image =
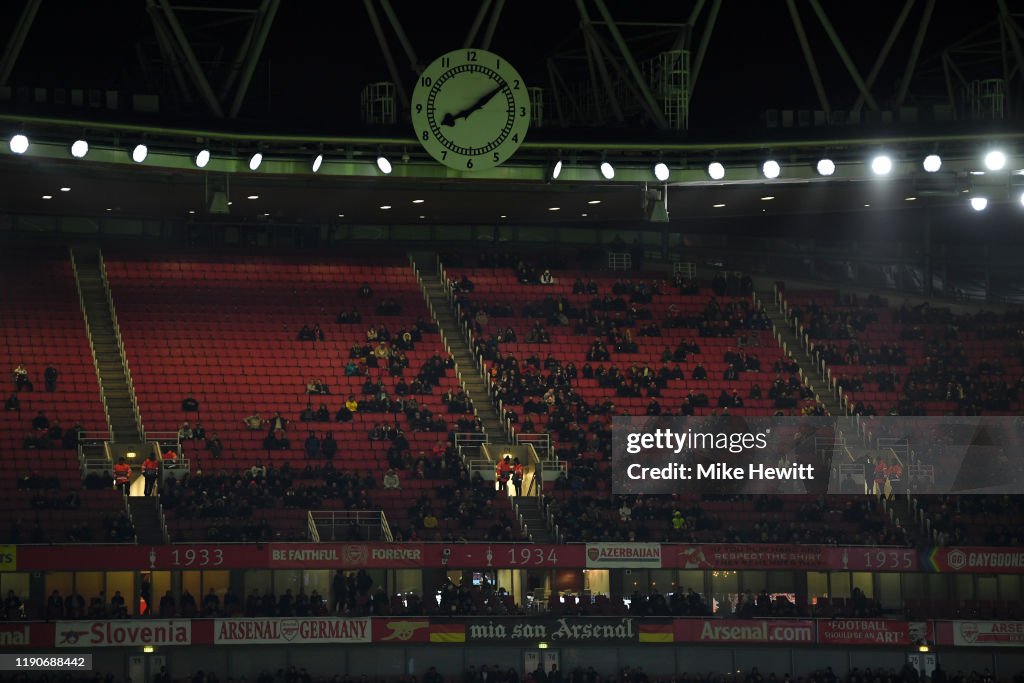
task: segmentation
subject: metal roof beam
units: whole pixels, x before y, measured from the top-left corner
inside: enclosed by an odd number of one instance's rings
[[[30,31],[41,4],[41,0],[27,0],[13,31],[0,59],[0,85],[6,85],[17,61],[25,41]]]

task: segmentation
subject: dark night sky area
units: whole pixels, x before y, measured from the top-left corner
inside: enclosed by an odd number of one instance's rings
[[[359,128],[359,93],[366,83],[390,79],[362,2],[300,2],[293,0],[282,3],[242,117],[300,133],[307,128],[340,134]],[[783,0],[725,0],[691,107],[691,129],[756,126],[766,108],[817,108],[814,90]],[[14,86],[118,88],[142,93],[154,90],[143,79],[136,47],[141,43],[152,56],[158,55],[143,0],[73,2],[45,1],[10,81]],[[491,49],[513,62],[529,82],[547,86],[546,58],[565,48],[582,48],[576,4],[570,0],[538,1],[508,0]],[[462,0],[443,3],[392,1],[422,63],[462,44],[479,3]],[[866,75],[903,4],[895,0],[823,1],[823,6],[862,73]],[[922,61],[995,17],[995,1],[966,2],[942,0],[937,7],[922,54]],[[800,1],[799,6],[834,109],[849,109],[857,92],[808,3]],[[608,2],[608,7],[617,21],[684,21],[694,2]],[[874,92],[883,106],[901,72],[925,2],[918,0]],[[197,54],[212,57],[220,45],[229,59],[238,45],[240,25],[211,30],[203,41],[195,40]],[[6,39],[23,4],[11,1],[0,6],[0,36]],[[393,53],[410,87],[413,75],[393,33],[384,22]],[[216,6],[254,7],[256,1],[228,1]],[[193,12],[180,14],[187,21],[217,16]],[[1024,0],[1009,0],[1012,10],[1024,12]],[[587,3],[592,18],[598,18],[597,8]],[[579,63],[581,77],[586,73],[585,63]],[[699,27],[711,6],[707,2]]]

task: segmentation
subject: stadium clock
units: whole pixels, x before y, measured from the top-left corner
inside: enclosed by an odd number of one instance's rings
[[[440,163],[459,171],[477,171],[492,168],[508,160],[523,142],[530,123],[531,109],[528,93],[522,78],[513,66],[494,53],[477,49],[461,49],[444,54],[423,70],[419,77],[411,102],[411,116],[415,134],[426,151]]]

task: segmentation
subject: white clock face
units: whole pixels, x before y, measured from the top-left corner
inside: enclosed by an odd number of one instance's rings
[[[454,169],[466,171],[483,170],[495,167],[510,158],[525,138],[531,115],[529,99],[526,86],[518,72],[505,60],[491,52],[475,49],[465,49],[447,53],[436,60],[421,73],[411,101],[412,121],[416,136],[428,153],[441,163]]]

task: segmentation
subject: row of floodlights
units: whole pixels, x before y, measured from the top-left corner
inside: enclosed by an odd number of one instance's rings
[[[873,174],[880,176],[888,175],[893,170],[893,162],[890,156],[880,154],[870,159],[870,168]],[[983,161],[986,168],[991,171],[998,171],[1004,168],[1007,162],[1006,154],[1000,150],[991,150],[985,154]],[[11,137],[9,146],[12,153],[23,154],[30,148],[28,136],[19,133]],[[778,160],[770,159],[762,163],[761,172],[766,179],[775,179],[781,175],[782,167]],[[930,154],[922,160],[922,169],[929,173],[938,172],[942,166],[942,158],[936,154]],[[836,164],[831,158],[822,158],[815,163],[818,174],[826,177],[835,174]],[[83,139],[78,139],[70,145],[70,153],[75,158],[84,158],[89,152],[89,143]],[[708,164],[707,173],[712,180],[723,180],[727,169],[721,162],[715,161]],[[148,155],[148,146],[139,142],[131,151],[132,161],[143,164]],[[659,161],[652,168],[653,175],[659,181],[667,181],[671,171],[666,163]],[[211,152],[207,149],[200,149],[192,158],[197,168],[205,168],[211,160]],[[615,166],[603,158],[598,168],[603,178],[611,181],[615,176]],[[393,169],[391,162],[380,152],[375,160],[380,173],[390,174]],[[248,166],[251,171],[257,171],[263,162],[263,153],[255,152],[249,157]],[[319,171],[324,160],[323,154],[316,154],[311,161],[311,170],[315,173]],[[564,163],[559,159],[553,165],[550,173],[551,179],[558,179]]]
[[[892,172],[894,165],[891,157],[881,154],[872,158],[869,163],[872,173],[879,176],[885,176]],[[986,169],[996,171],[1003,169],[1007,161],[1005,153],[999,150],[992,150],[985,155],[984,162]],[[781,175],[782,167],[778,160],[768,159],[761,166],[761,174],[767,179],[775,179]],[[942,158],[936,154],[930,154],[922,160],[922,169],[929,173],[936,173],[942,168]],[[836,170],[836,163],[829,157],[818,160],[815,167],[819,175],[825,177],[833,175]],[[711,180],[721,180],[725,178],[726,168],[722,162],[714,161],[707,166],[706,172]],[[659,181],[667,181],[671,171],[666,163],[658,161],[652,168],[653,175]],[[615,167],[610,161],[602,160],[598,168],[602,177],[609,181],[615,178]],[[553,180],[559,177],[564,163],[558,159],[551,168],[550,176]]]
[[[28,137],[23,134],[16,134],[10,138],[9,147],[12,153],[20,155],[27,152],[30,144]],[[90,149],[88,141],[82,139],[78,139],[70,145],[70,152],[73,158],[81,159],[86,157]],[[202,148],[192,156],[193,162],[197,168],[205,168],[213,158],[209,149]],[[147,144],[139,143],[132,148],[130,154],[132,160],[136,163],[143,163],[149,155]],[[393,169],[392,164],[383,154],[379,154],[376,160],[377,167],[383,174],[390,174]],[[248,168],[253,171],[258,170],[263,163],[264,157],[261,152],[255,152],[248,158]],[[313,173],[318,172],[323,164],[324,158],[323,154],[316,154],[311,161],[311,169]]]

